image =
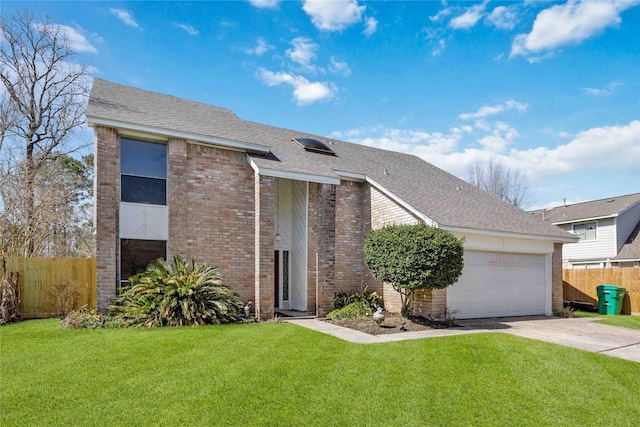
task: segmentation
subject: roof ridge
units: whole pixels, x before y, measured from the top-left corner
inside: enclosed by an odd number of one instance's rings
[[[530,212],[535,212],[544,210],[549,211],[558,208],[562,208],[580,205],[589,203],[593,203],[600,202],[608,200],[613,200],[637,195],[640,201],[640,192],[636,193],[632,193],[624,195],[612,196],[591,200],[573,203],[565,205],[559,205],[547,208],[535,210]]]
[[[140,88],[140,87],[126,85],[108,80],[103,79],[96,77],[93,79],[107,84],[119,86],[126,89],[145,93],[154,96],[160,96],[173,99],[182,102],[199,105],[203,107],[211,108],[212,107],[229,113],[239,120],[243,120],[232,110],[228,108],[189,99],[170,94]]]

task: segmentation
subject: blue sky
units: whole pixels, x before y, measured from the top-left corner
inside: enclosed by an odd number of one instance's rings
[[[532,184],[534,208],[595,199],[640,192],[640,1],[412,1],[408,2],[318,1],[280,1],[274,0],[177,2],[85,1],[14,2],[2,0],[2,15],[26,6],[64,26],[84,62],[92,64],[95,77],[232,109],[243,119],[417,155],[447,171],[463,178],[468,164],[493,159],[527,173]]]

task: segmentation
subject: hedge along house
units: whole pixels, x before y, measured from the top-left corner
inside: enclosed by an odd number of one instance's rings
[[[388,310],[399,311],[399,296],[390,286],[375,281],[362,260],[366,232],[388,224],[425,222],[465,237],[465,266],[459,282],[447,289],[417,294],[415,312],[440,317],[448,307],[457,311],[458,318],[515,315],[548,314],[562,305],[561,244],[577,238],[555,226],[540,221],[412,155],[378,149],[242,120],[230,110],[95,79],[87,112],[88,122],[95,132],[95,216],[97,232],[96,275],[98,308],[104,310],[130,275],[144,268],[148,260],[180,254],[220,268],[225,280],[245,301],[254,301],[257,316],[270,319],[276,311],[322,316],[332,309],[336,292],[361,290],[366,286],[383,295]]]

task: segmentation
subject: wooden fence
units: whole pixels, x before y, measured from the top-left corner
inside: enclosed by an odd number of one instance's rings
[[[23,318],[49,317],[55,315],[55,310],[50,302],[49,293],[53,285],[68,280],[72,281],[79,294],[74,303],[74,309],[86,305],[95,309],[96,292],[95,275],[95,259],[91,258],[8,258],[6,266],[8,271],[19,271],[20,299],[19,311]]]
[[[597,286],[601,284],[609,284],[624,288],[628,291],[624,299],[622,309],[622,314],[640,313],[640,268],[630,268],[579,269],[567,269],[563,270],[564,292],[564,300],[588,302],[597,306],[598,302],[597,290]]]

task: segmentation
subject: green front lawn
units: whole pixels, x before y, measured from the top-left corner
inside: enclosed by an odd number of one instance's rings
[[[624,315],[604,315],[596,313],[590,312],[576,311],[575,313],[576,317],[599,317],[603,319],[597,321],[600,323],[615,326],[617,326],[640,330],[640,316]]]
[[[290,324],[256,324],[153,329],[62,330],[56,320],[38,320],[0,327],[0,426],[72,425],[77,426],[155,425],[290,426],[445,426],[500,425],[509,426],[572,425],[636,425],[640,418],[640,364],[500,333],[488,333],[360,346]]]

